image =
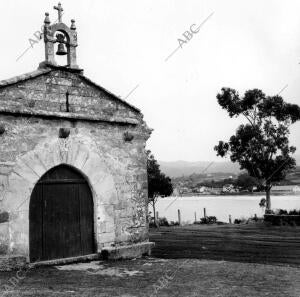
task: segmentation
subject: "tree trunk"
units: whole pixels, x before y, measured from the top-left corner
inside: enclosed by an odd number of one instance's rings
[[[158,222],[158,218],[156,216],[155,199],[155,198],[153,198],[153,203],[152,201],[153,205],[152,203],[153,209],[154,223],[157,229],[159,226]]]
[[[266,207],[265,211],[266,215],[268,213],[270,213],[271,209],[271,199],[270,195],[271,187],[270,185],[267,185],[266,190]]]

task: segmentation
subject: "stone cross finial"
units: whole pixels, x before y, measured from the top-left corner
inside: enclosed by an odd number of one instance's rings
[[[62,13],[63,9],[61,4],[59,1],[58,6],[54,6],[53,8],[57,10],[58,10],[58,22],[61,23],[62,21]]]

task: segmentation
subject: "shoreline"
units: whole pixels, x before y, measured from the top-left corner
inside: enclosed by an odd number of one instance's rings
[[[163,198],[175,198],[173,197],[180,198],[200,197],[214,197],[241,196],[253,196],[253,197],[257,196],[261,196],[265,197],[267,193],[263,192],[256,192],[252,193],[248,192],[247,193],[243,192],[244,193],[233,193],[207,194],[191,193],[185,194],[178,196],[160,197]],[[299,196],[300,199],[300,192],[283,192],[277,193],[279,192],[273,193],[271,191],[271,197],[278,196]]]

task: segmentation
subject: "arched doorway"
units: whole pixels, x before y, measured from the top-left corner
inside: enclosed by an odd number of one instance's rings
[[[89,185],[83,176],[77,170],[65,165],[60,165],[48,171],[39,181],[32,192],[29,209],[29,230],[30,262],[72,257],[95,253],[94,234],[94,210],[92,194]]]

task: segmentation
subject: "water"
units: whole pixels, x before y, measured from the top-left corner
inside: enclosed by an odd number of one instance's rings
[[[156,205],[156,209],[159,213],[159,217],[166,217],[170,221],[178,221],[177,209],[180,209],[182,222],[194,222],[194,213],[196,212],[198,221],[203,215],[203,208],[206,208],[206,216],[216,216],[219,221],[228,222],[230,214],[232,217],[232,222],[235,219],[248,218],[257,214],[257,216],[262,216],[264,212],[263,209],[259,207],[259,201],[265,196],[261,195],[247,195],[239,196],[235,195],[229,196],[208,196],[176,197],[160,198]],[[272,209],[285,209],[287,210],[300,209],[300,194],[293,195],[271,196]],[[150,207],[150,211],[152,212],[152,208]]]

